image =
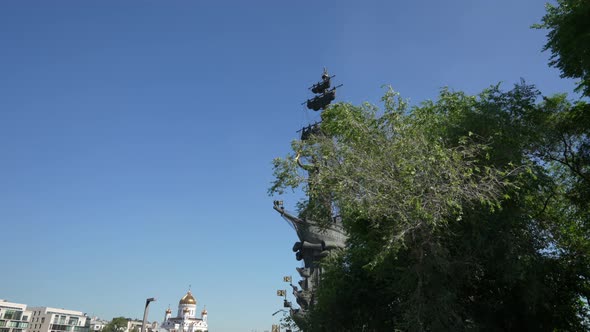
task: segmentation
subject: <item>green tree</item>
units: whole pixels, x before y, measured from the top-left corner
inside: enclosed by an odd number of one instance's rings
[[[275,181],[270,191],[279,193],[286,188],[301,187],[310,199],[300,205],[301,213],[328,221],[326,207],[310,206],[315,197],[330,197],[342,218],[350,238],[346,250],[325,260],[322,286],[304,331],[391,331],[398,329],[406,331],[471,330],[501,331],[520,330],[551,331],[557,330],[580,331],[588,329],[589,252],[588,187],[589,155],[586,103],[571,104],[561,95],[539,101],[539,92],[524,82],[505,92],[495,85],[475,97],[444,89],[437,100],[411,108],[391,90],[384,96],[384,112],[370,105],[337,104],[322,114],[322,134],[305,141],[293,142],[294,155],[275,160]],[[315,172],[311,178],[298,170],[295,155],[308,162]]]
[[[542,19],[542,23],[534,25],[535,28],[550,30],[547,36],[548,40],[543,50],[550,50],[552,54],[550,61],[550,65],[559,69],[562,73],[562,77],[574,78],[581,79],[576,91],[582,91],[586,96],[590,96],[590,2],[586,0],[557,0],[557,6],[550,4],[546,4],[546,14]]]
[[[126,330],[128,325],[128,319],[124,317],[114,317],[108,324],[104,326],[102,332],[121,332]]]
[[[590,304],[590,124],[590,105],[584,102],[569,103],[564,94],[545,99],[537,116],[541,117],[540,125],[545,129],[541,140],[535,143],[534,147],[537,157],[546,162],[554,182],[554,186],[547,196],[545,206],[546,214],[545,218],[557,221],[547,224],[554,238],[562,258],[570,263],[567,267],[584,282],[577,286],[582,297]]]
[[[276,181],[270,189],[271,193],[281,193],[288,188],[302,187],[310,200],[300,205],[300,210],[317,221],[327,223],[331,222],[330,206],[332,202],[338,207],[340,216],[350,219],[366,219],[376,227],[380,227],[383,235],[383,256],[396,251],[405,235],[415,229],[437,227],[445,224],[450,213],[460,219],[461,209],[464,202],[476,202],[485,204],[492,208],[500,203],[499,195],[503,186],[510,185],[506,180],[507,170],[489,167],[480,168],[476,163],[477,159],[484,156],[487,146],[476,138],[467,135],[451,146],[440,140],[434,129],[437,122],[443,121],[443,115],[435,113],[430,105],[407,114],[407,104],[394,91],[388,91],[384,98],[386,108],[384,114],[378,116],[376,107],[366,104],[358,107],[348,104],[339,104],[323,112],[321,128],[323,135],[317,135],[307,141],[293,141],[294,154],[284,159],[274,159]],[[309,167],[320,170],[309,178],[299,169],[297,159],[310,161]],[[330,204],[313,205],[318,197],[330,197]],[[395,219],[396,223],[384,223],[379,220],[383,218]],[[373,263],[378,263],[380,256]],[[467,99],[460,102],[471,102]]]

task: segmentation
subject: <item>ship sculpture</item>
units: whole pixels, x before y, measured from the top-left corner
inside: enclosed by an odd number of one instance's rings
[[[298,282],[298,286],[291,284],[295,299],[300,308],[295,308],[285,299],[284,306],[289,307],[292,318],[298,323],[302,323],[306,313],[314,304],[316,292],[320,284],[322,269],[319,263],[321,259],[329,254],[332,250],[344,248],[347,237],[339,217],[334,215],[330,224],[321,226],[316,222],[286,211],[282,201],[274,201],[274,208],[295,231],[299,240],[292,246],[297,260],[303,262],[303,267],[295,268],[302,279]],[[316,111],[325,109],[335,98],[336,89],[342,85],[331,88],[331,79],[335,76],[330,76],[324,68],[322,80],[309,88],[316,96],[303,103],[310,109]],[[300,129],[302,141],[309,139],[313,135],[321,135],[320,123],[316,122]],[[298,155],[297,160],[300,167],[308,171],[309,176],[313,177],[317,169],[301,163]]]

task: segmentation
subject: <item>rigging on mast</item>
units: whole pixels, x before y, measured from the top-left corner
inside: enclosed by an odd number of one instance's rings
[[[309,88],[316,96],[307,100],[306,102],[302,103],[302,105],[306,105],[308,109],[316,111],[323,110],[335,99],[336,95],[336,89],[342,86],[342,84],[334,87],[330,89],[331,85],[331,79],[336,75],[330,76],[324,67],[324,71],[322,75],[322,81],[319,82],[313,85]]]

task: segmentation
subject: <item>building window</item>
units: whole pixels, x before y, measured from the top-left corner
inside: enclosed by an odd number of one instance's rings
[[[7,309],[9,310],[6,310],[4,315],[4,319],[11,320],[9,319],[16,320],[20,320],[21,317],[23,312],[12,309]]]

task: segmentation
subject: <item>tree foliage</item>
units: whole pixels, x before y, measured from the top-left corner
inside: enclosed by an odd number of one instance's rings
[[[562,73],[562,77],[576,78],[581,80],[578,86],[577,90],[583,92],[586,96],[590,96],[590,2],[586,0],[557,0],[557,6],[548,3],[546,6],[547,13],[542,19],[542,23],[534,25],[533,27],[546,29],[550,30],[547,36],[548,40],[543,50],[550,50],[552,54],[550,61],[550,65],[559,69]]]
[[[121,332],[126,330],[128,326],[128,319],[124,317],[115,317],[107,325],[106,324],[102,330],[102,332]]]
[[[391,90],[384,95],[385,111],[379,117],[377,107],[366,104],[358,107],[348,104],[338,104],[322,113],[321,135],[317,135],[306,141],[294,141],[293,146],[295,153],[284,159],[275,159],[275,181],[270,191],[280,193],[286,188],[302,187],[310,198],[299,210],[319,222],[330,223],[332,205],[337,206],[340,216],[346,219],[365,219],[381,231],[383,243],[382,254],[378,258],[397,250],[409,231],[422,228],[435,228],[446,224],[450,214],[460,220],[463,206],[469,203],[482,203],[492,209],[500,204],[499,194],[503,187],[509,185],[507,178],[509,167],[502,169],[478,165],[478,158],[485,158],[488,147],[484,141],[468,133],[452,145],[441,140],[435,129],[436,123],[443,121],[444,114],[437,113],[431,104],[408,113],[407,103]],[[319,170],[308,177],[297,165],[296,158],[306,160],[311,164],[306,167]],[[445,103],[472,103],[473,99],[467,97],[456,101],[451,93],[445,93]],[[329,203],[317,208],[309,206],[320,200],[328,196]]]
[[[321,133],[309,140],[293,142],[293,154],[275,161],[275,179],[270,192],[279,193],[288,188],[302,188],[309,199],[300,205],[300,213],[328,223],[333,210],[340,214],[349,237],[345,251],[326,259],[317,303],[309,317],[305,331],[436,331],[441,330],[530,331],[580,331],[588,329],[588,312],[590,284],[590,133],[588,105],[581,102],[572,104],[562,95],[542,99],[535,88],[523,82],[508,92],[494,86],[475,96],[443,89],[437,100],[411,107],[394,92],[388,91],[384,97],[384,111],[370,105],[336,104],[322,113]],[[309,173],[297,167],[298,160],[304,162]],[[327,196],[331,204],[314,204]]]

